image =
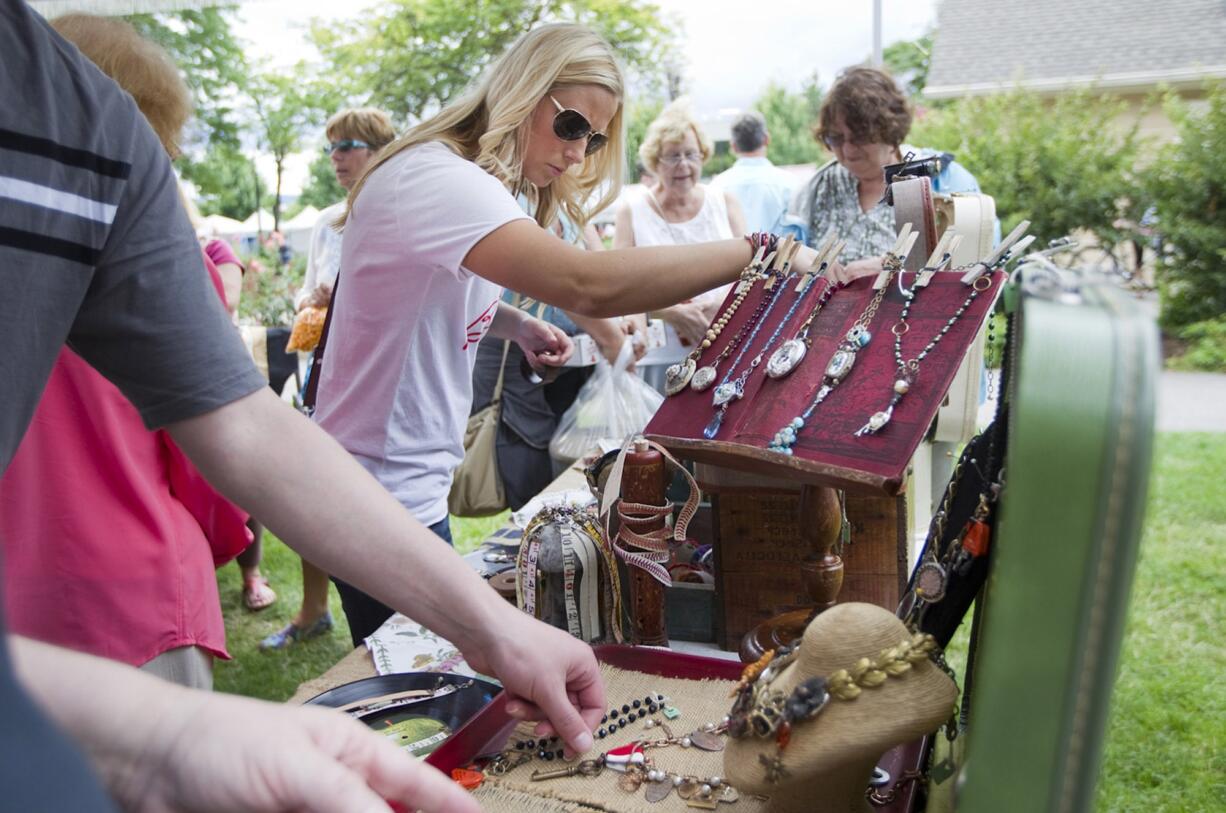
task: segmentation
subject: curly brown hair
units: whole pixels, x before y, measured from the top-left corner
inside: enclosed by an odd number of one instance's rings
[[[835,135],[835,122],[841,116],[855,143],[879,143],[897,147],[905,140],[912,122],[911,106],[890,75],[882,70],[868,67],[854,67],[845,71],[826,95],[823,101],[814,135],[817,140],[824,143],[826,137]]]

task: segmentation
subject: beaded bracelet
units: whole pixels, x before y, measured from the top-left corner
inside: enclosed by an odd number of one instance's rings
[[[768,255],[776,250],[780,238],[776,235],[769,232],[753,232],[744,235],[744,239],[750,244],[751,254],[756,254],[760,248],[766,247],[766,254]]]

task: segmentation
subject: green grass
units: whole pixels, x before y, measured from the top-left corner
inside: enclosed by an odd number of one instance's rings
[[[243,607],[241,595],[241,581],[237,565],[230,564],[218,571],[218,582],[226,625],[228,649],[234,660],[215,663],[215,690],[284,702],[294,694],[299,684],[324,672],[352,649],[348,628],[335,587],[330,587],[329,605],[337,626],[330,634],[274,652],[259,651],[258,644],[264,637],[288,624],[299,608],[302,594],[301,574],[298,555],[267,531],[264,537],[262,571],[278,594],[277,602],[265,610],[253,613]],[[461,553],[471,552],[491,533],[506,522],[508,513],[473,520],[452,517],[452,531],[456,549]]]
[[[1226,648],[1222,647],[1226,629],[1226,435],[1181,433],[1159,435],[1144,533],[1098,787],[1097,809],[1105,813],[1154,813],[1226,810]],[[242,610],[237,569],[232,564],[218,572],[233,662],[217,664],[217,689],[276,700],[287,699],[301,682],[319,675],[351,649],[335,592],[331,603],[339,626],[332,634],[273,654],[257,651],[259,640],[288,621],[300,602],[300,578],[297,557],[276,539],[266,535],[264,567],[280,597],[276,605],[257,615]],[[468,552],[506,519],[452,520],[457,549]],[[960,674],[962,658],[950,652]]]

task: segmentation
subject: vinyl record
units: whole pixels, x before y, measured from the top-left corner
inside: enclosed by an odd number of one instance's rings
[[[336,687],[308,700],[307,704],[320,705],[345,711],[416,756],[423,757],[429,754],[486,705],[502,690],[500,686],[482,679],[453,674],[421,672],[384,675],[356,681]]]

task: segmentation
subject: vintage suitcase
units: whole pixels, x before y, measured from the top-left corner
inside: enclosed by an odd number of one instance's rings
[[[966,761],[955,794],[955,808],[965,811],[1077,811],[1091,809],[1141,528],[1150,465],[1159,353],[1156,328],[1133,297],[1109,283],[1034,264],[1022,268],[1017,336],[1009,352],[1013,353],[1006,472],[973,678]]]

